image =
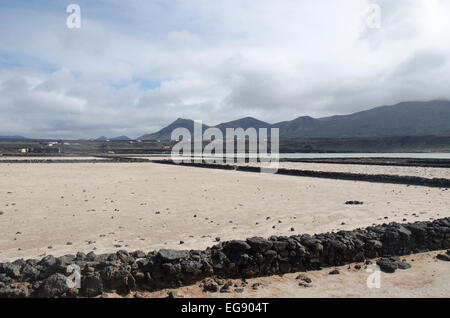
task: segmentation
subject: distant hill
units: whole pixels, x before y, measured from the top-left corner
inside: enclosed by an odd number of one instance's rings
[[[220,130],[225,134],[226,132],[226,128],[235,128],[233,129],[240,128],[247,129],[251,127],[258,128],[270,128],[272,125],[266,122],[250,117],[246,117],[244,118],[224,123],[222,123],[214,127],[221,129]]]
[[[271,127],[280,129],[280,135],[287,136],[306,136],[307,132],[312,130],[317,129],[319,120],[308,116],[302,116],[290,121],[286,121],[275,124]]]
[[[314,118],[307,116],[299,117],[293,120],[271,124],[251,117],[247,117],[215,126],[224,132],[228,128],[236,128],[240,127],[246,129],[250,127],[259,128],[279,128],[280,137],[322,137],[326,138],[345,137],[370,137],[435,135],[450,136],[450,101],[444,100],[436,100],[425,102],[411,101],[389,106],[383,106],[347,115],[339,115],[321,118]],[[155,133],[142,136],[138,139],[170,139],[171,133],[175,128],[182,127],[186,128],[193,133],[193,120],[179,118],[168,126]],[[203,130],[210,126],[204,125]]]
[[[0,141],[24,141],[29,140],[31,139],[21,136],[0,136]]]
[[[113,141],[128,141],[132,140],[132,139],[126,136],[124,136],[112,137],[110,138],[103,136],[96,138],[95,141],[108,141],[106,140]]]
[[[289,137],[368,137],[381,136],[422,135],[446,135],[450,134],[450,101],[432,101],[428,102],[405,102],[390,106],[381,106],[368,110],[347,115],[340,115],[316,119],[309,117],[300,117],[292,121],[279,123],[274,125],[280,129],[280,136]]]
[[[111,138],[109,138],[109,140],[114,141],[128,141],[132,140],[132,139],[124,135],[120,136]]]
[[[140,137],[136,138],[139,140],[170,140],[171,138],[172,131],[176,129],[177,128],[187,128],[193,137],[194,129],[194,121],[189,119],[185,119],[179,118],[166,127],[155,133],[151,134],[144,135]],[[202,123],[202,134],[206,129],[210,127]]]

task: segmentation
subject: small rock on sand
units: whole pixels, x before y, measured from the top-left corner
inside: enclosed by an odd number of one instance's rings
[[[306,283],[310,284],[313,281],[310,278],[302,274],[298,275],[296,278],[296,280],[300,280]]]
[[[448,251],[447,250],[447,254],[439,254],[435,257],[438,259],[444,261],[450,261],[450,255]]]
[[[167,294],[167,298],[177,298],[177,293],[172,291],[169,291]]]
[[[348,205],[360,205],[364,204],[363,202],[359,201],[346,201],[345,204]]]
[[[200,286],[202,287],[204,292],[217,292],[219,289],[219,285],[212,279],[205,279]]]
[[[406,269],[411,268],[411,265],[405,262],[406,261],[402,261],[397,257],[391,257],[387,258],[381,258],[381,259],[377,261],[377,265],[380,266],[381,271],[385,272],[386,273],[394,273],[396,269]]]
[[[232,280],[228,281],[224,284],[220,290],[220,293],[228,293],[230,292],[230,288],[233,284]]]

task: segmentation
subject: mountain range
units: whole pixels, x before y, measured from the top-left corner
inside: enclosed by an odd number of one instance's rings
[[[132,139],[128,137],[123,135],[123,136],[114,137],[110,138],[103,136],[96,138],[95,141],[105,141],[109,140],[110,141],[128,141],[132,140]]]
[[[203,125],[203,131],[210,127],[219,128],[225,134],[226,128],[241,128],[246,129],[252,127],[257,128],[278,128],[280,137],[307,137],[311,138],[358,137],[408,136],[431,135],[450,135],[450,100],[434,100],[425,102],[416,101],[404,102],[393,105],[376,107],[371,109],[346,115],[338,115],[320,118],[314,118],[307,116],[298,117],[292,120],[272,124],[250,117],[243,118],[213,126]],[[137,139],[144,140],[166,140],[171,138],[172,131],[177,128],[186,128],[193,134],[194,120],[179,118],[171,124],[155,133],[143,135]]]
[[[0,136],[0,141],[26,141],[31,139],[21,136]]]

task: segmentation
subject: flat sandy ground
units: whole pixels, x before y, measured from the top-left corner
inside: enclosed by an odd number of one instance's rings
[[[240,287],[242,280],[232,280],[237,287],[232,287],[230,293],[211,292],[204,292],[198,283],[194,285],[175,289],[167,289],[150,293],[136,293],[142,297],[167,297],[169,291],[177,297],[187,298],[192,297],[209,297],[232,298],[246,297],[251,298],[262,298],[283,297],[287,298],[308,297],[404,297],[450,297],[450,263],[436,259],[435,255],[439,253],[445,253],[445,251],[435,252],[424,253],[406,256],[401,258],[406,260],[412,267],[406,270],[398,270],[393,274],[379,272],[379,288],[367,288],[367,280],[371,274],[363,263],[359,263],[361,269],[356,269],[354,264],[336,267],[341,273],[337,275],[328,275],[334,268],[327,268],[322,270],[252,279],[248,279],[246,287]],[[310,287],[299,286],[300,280],[295,280],[299,273],[311,279]],[[119,297],[115,294],[106,294],[101,297]],[[252,287],[255,283],[260,284],[255,291]],[[137,294],[131,294],[126,297],[135,297]],[[235,292],[236,288],[243,292]]]
[[[19,164],[0,164],[0,261],[10,261],[19,258],[38,258],[50,254],[57,256],[95,250],[97,254],[116,251],[120,249],[148,251],[163,248],[190,249],[201,249],[214,244],[217,236],[222,240],[243,239],[253,236],[287,235],[307,233],[313,234],[342,229],[350,230],[359,227],[365,227],[375,223],[427,220],[450,216],[450,192],[444,189],[413,186],[324,179],[195,168],[147,163],[85,163]],[[344,205],[347,200],[364,201],[363,205]]]

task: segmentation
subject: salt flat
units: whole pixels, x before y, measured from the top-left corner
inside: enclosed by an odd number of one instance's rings
[[[200,249],[213,245],[217,236],[222,240],[239,239],[255,236],[288,235],[306,233],[319,233],[333,230],[363,227],[376,223],[427,220],[450,216],[450,192],[443,189],[412,186],[312,178],[206,169],[149,163],[72,163],[30,164],[0,164],[0,255],[0,261],[9,261],[19,258],[39,258],[50,253],[56,256],[94,250],[97,254],[116,251],[120,249],[149,251],[161,248]],[[363,201],[364,205],[344,205],[347,200]]]

